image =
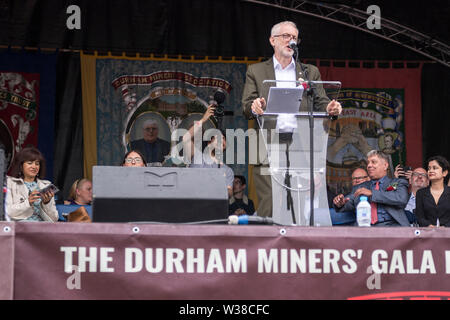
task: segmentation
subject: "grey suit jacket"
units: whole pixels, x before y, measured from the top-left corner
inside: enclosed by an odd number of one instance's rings
[[[351,211],[356,212],[356,208],[360,201],[359,197],[355,198],[354,194],[357,189],[362,188],[366,188],[372,191],[372,195],[368,201],[382,204],[387,212],[402,226],[411,226],[404,211],[404,209],[409,200],[408,191],[408,181],[404,179],[398,179],[396,178],[392,179],[386,176],[380,185],[379,191],[372,188],[372,181],[368,181],[355,186],[353,188],[349,196],[348,195],[349,200],[345,205],[336,211]],[[387,191],[387,188],[393,183],[397,183],[397,190]]]
[[[260,63],[250,65],[247,69],[242,101],[244,115],[249,119],[253,118],[251,107],[253,100],[259,97],[264,97],[267,102],[269,86],[263,84],[263,80],[275,80],[275,72],[273,62],[273,58],[270,59]],[[321,81],[320,73],[317,67],[309,64],[304,64],[296,63],[296,79],[301,78],[313,81]],[[322,87],[318,87],[316,90],[317,94],[314,98],[314,103],[315,111],[325,111],[327,105],[330,101]],[[306,93],[305,91],[300,107],[300,111],[307,111]],[[302,67],[307,75],[307,79],[303,72]]]

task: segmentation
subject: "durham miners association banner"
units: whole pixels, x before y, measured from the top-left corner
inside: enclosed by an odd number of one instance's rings
[[[137,149],[143,153],[151,165],[159,165],[170,158],[169,145],[174,146],[177,141],[171,141],[171,135],[177,129],[189,129],[193,122],[200,119],[209,104],[215,101],[219,103],[218,113],[210,119],[206,127],[223,129],[221,130],[240,128],[247,131],[247,120],[243,117],[240,104],[247,65],[243,63],[212,61],[192,61],[144,58],[120,58],[82,55],[83,106],[85,149],[85,167],[87,177],[92,165],[120,165],[124,155],[129,149]],[[156,130],[157,152],[149,153],[143,141],[150,141]],[[232,164],[235,174],[247,175],[247,168],[245,164]]]
[[[347,193],[351,185],[350,176],[353,169],[359,166],[366,167],[365,155],[372,149],[384,151],[390,157],[390,169],[392,173],[398,163],[405,166],[417,167],[422,166],[421,86],[421,64],[413,67],[401,62],[395,66],[391,64],[382,67],[375,62],[371,68],[363,67],[362,63],[357,67],[350,67],[348,60],[345,67],[323,66],[319,67],[323,80],[337,80],[343,84],[337,100],[343,105],[343,111],[338,120],[331,123],[329,135],[327,161],[327,182],[330,189],[333,193]],[[318,60],[317,65],[321,64]]]
[[[370,150],[382,150],[389,158],[389,168],[392,173],[397,164],[406,164],[404,124],[404,89],[357,89],[345,88],[340,91],[338,98],[343,107],[343,111],[338,120],[331,123],[329,134],[327,160],[327,175],[329,188],[335,193],[348,193],[351,189],[350,176],[355,167],[367,167],[366,156]]]

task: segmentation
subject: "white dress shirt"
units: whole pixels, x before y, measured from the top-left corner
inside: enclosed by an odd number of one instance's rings
[[[275,78],[277,81],[281,80],[288,81],[293,81],[291,82],[277,82],[277,87],[296,87],[296,65],[294,59],[291,59],[290,64],[283,69],[281,65],[277,59],[273,56],[274,69],[275,73]],[[285,114],[278,115],[276,128],[278,132],[293,132],[297,125],[296,117],[291,115]]]

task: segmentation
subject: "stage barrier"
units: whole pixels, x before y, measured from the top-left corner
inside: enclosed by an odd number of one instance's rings
[[[21,223],[0,222],[0,299],[75,299],[242,300],[357,299],[450,299],[450,228],[404,228],[311,227],[148,224],[76,223]]]

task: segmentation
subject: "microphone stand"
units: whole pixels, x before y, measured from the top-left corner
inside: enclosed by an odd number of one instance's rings
[[[293,224],[296,224],[295,212],[294,208],[293,199],[291,192],[291,179],[290,181],[291,176],[289,172],[290,165],[289,152],[289,146],[292,141],[292,133],[286,133],[285,135],[287,136],[283,142],[285,142],[286,146],[286,167],[287,167],[285,175],[285,180],[284,182],[287,187],[287,210],[291,210],[291,212]]]
[[[296,65],[299,64],[306,81],[307,85],[306,89],[307,97],[308,114],[310,133],[310,221],[309,225],[314,227],[314,199],[315,193],[314,170],[314,122],[313,107],[314,103],[313,99],[316,94],[315,89],[315,85],[308,79],[308,75],[307,71],[302,64],[298,62],[298,47],[295,45],[293,49]]]

